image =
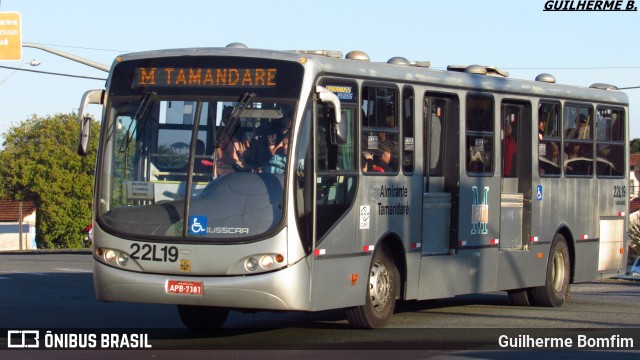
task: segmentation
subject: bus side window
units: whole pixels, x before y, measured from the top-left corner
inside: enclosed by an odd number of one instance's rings
[[[408,174],[413,172],[414,168],[414,154],[415,150],[414,131],[414,93],[411,87],[408,86],[403,89],[403,119],[402,127],[403,131],[402,136],[402,165],[404,173]]]
[[[562,158],[560,151],[561,147],[561,142],[559,129],[560,113],[560,103],[551,103],[541,102],[538,108],[538,172],[540,176],[559,176],[561,172],[561,167],[560,163]]]
[[[593,125],[594,121],[593,110],[590,106],[584,105],[566,105],[563,110],[564,134],[564,173],[568,176],[572,176],[591,177],[594,173],[593,134]]]
[[[362,164],[362,171],[370,175],[375,174],[395,174],[399,171],[400,153],[399,149],[401,142],[398,121],[398,90],[390,87],[384,87],[364,86],[363,91],[362,120],[361,155],[362,161],[368,161],[372,156],[372,164]],[[407,141],[413,141],[412,137]],[[406,149],[402,140],[404,150]]]
[[[467,166],[467,172],[472,175],[491,176],[494,170],[493,164],[494,144],[494,126],[493,121],[494,105],[492,97],[485,95],[469,95],[467,102],[466,136]]]
[[[597,111],[596,134],[597,143],[596,150],[596,174],[600,177],[624,177],[625,170],[624,141],[624,130],[623,126],[625,113],[622,109],[616,109],[599,107]]]
[[[429,124],[429,142],[430,146],[429,151],[429,176],[440,176],[444,175],[442,158],[443,153],[444,119],[446,118],[445,111],[446,108],[444,100],[434,99],[431,105]],[[427,102],[426,97],[424,102]]]

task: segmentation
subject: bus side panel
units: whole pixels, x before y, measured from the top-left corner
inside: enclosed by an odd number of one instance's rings
[[[599,240],[597,270],[596,278],[604,278],[616,275],[624,274],[626,270],[628,240],[627,239],[627,231],[628,201],[629,197],[627,189],[628,179],[624,178],[617,179],[599,179],[599,187],[598,200],[600,217],[597,219],[599,227]]]
[[[425,256],[421,259],[419,291],[418,300],[441,298],[451,297],[457,294],[456,286],[457,282],[459,265],[458,257],[450,255],[436,255],[434,256]]]
[[[591,281],[598,278],[597,272],[598,264],[599,239],[594,239],[590,240],[586,239],[575,239],[575,261],[574,278],[573,282],[576,283]]]
[[[599,258],[598,267],[599,277],[606,277],[623,274],[625,273],[628,253],[626,250],[628,246],[626,239],[626,220],[623,216],[616,218],[600,218],[600,234]]]
[[[542,286],[545,282],[545,271],[547,256],[543,255],[549,250],[542,251],[540,247],[535,249],[537,251],[500,251],[498,258],[498,290],[506,290],[517,289],[535,286]]]
[[[460,294],[479,293],[489,292],[497,290],[496,285],[496,265],[498,261],[498,250],[494,248],[479,248],[460,251],[459,255],[424,256],[421,263],[419,299],[427,299],[448,297]]]
[[[312,282],[312,288],[310,296],[312,310],[315,311],[349,307],[353,306],[364,305],[366,297],[366,287],[368,283],[368,271],[371,260],[371,256],[352,256],[350,257],[344,257],[326,258],[318,257],[313,261]]]
[[[406,277],[404,289],[404,300],[415,300],[419,297],[421,262],[421,255],[419,251],[411,251],[405,254],[406,258]]]
[[[549,246],[544,246],[544,251],[539,245],[550,245],[556,234],[564,228],[571,237],[566,237],[567,244],[572,252],[573,278],[574,283],[596,280],[597,276],[599,233],[599,220],[598,213],[602,211],[598,194],[598,184],[595,179],[581,178],[567,178],[562,181],[558,181],[554,178],[541,178],[538,191],[539,195],[534,198],[532,206],[533,211],[532,242],[532,250],[536,252],[542,252],[545,260],[548,256]]]

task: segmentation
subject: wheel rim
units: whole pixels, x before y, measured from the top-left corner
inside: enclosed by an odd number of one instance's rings
[[[565,276],[564,255],[562,252],[559,251],[554,254],[552,271],[553,275],[553,288],[555,292],[561,292],[563,288]]]
[[[370,300],[374,310],[379,312],[384,311],[389,301],[391,289],[391,275],[382,261],[376,261],[373,265],[370,273],[369,292]]]

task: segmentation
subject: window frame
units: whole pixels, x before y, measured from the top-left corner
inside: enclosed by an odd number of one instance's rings
[[[415,156],[416,146],[415,125],[416,105],[415,107],[416,98],[415,91],[413,87],[409,85],[405,85],[402,89],[402,105],[401,103],[402,110],[401,123],[402,133],[400,142],[402,149],[400,159],[402,170],[405,175],[412,175],[415,170]],[[410,107],[411,112],[407,117],[407,107]],[[410,103],[406,104],[408,100]]]
[[[619,140],[611,139],[600,140],[599,138],[598,125],[596,121],[595,146],[595,174],[597,178],[616,179],[624,178],[627,171],[626,157],[625,154],[628,153],[628,149],[626,139],[626,129],[625,127],[627,123],[626,118],[627,115],[623,107],[599,104],[596,106],[595,113],[598,117],[601,109],[602,110],[616,111],[621,117],[618,121],[620,124],[620,133]],[[618,157],[614,156],[616,158],[620,158],[622,162],[620,175],[610,175],[600,174],[597,160],[600,147],[599,145],[621,147],[622,151]]]
[[[395,161],[393,169],[387,172],[367,171],[362,171],[363,165],[360,165],[360,172],[366,176],[372,175],[387,176],[394,176],[399,174],[401,166],[401,158],[400,143],[402,139],[399,112],[399,100],[401,96],[401,92],[397,85],[392,83],[374,82],[366,81],[361,84],[359,109],[362,116],[360,120],[360,137],[361,141],[360,148],[360,154],[366,151],[377,150],[377,144],[375,148],[369,148],[366,138],[376,133],[379,137],[381,133],[390,134],[397,139],[392,150],[396,153],[391,155],[391,160]],[[393,92],[393,107],[394,127],[369,126],[368,122],[365,126],[365,118],[368,118],[369,114],[364,115],[365,107],[365,88],[386,89]],[[372,133],[367,135],[365,138],[365,133]],[[367,91],[367,99],[369,102],[368,95]]]
[[[551,151],[545,145],[551,143],[558,145],[558,172],[550,174],[541,173],[540,161],[538,160],[538,173],[539,177],[554,178],[558,178],[562,176],[564,168],[563,163],[562,129],[563,107],[560,101],[544,99],[540,99],[538,103],[538,125],[539,123],[541,105],[549,105],[557,107],[557,114],[558,118],[555,125],[557,129],[555,134],[547,135],[548,128],[545,124],[545,134],[541,140],[538,132],[538,159],[542,156],[541,153],[541,145],[545,144],[544,156],[547,156],[547,151]]]
[[[594,152],[595,148],[594,133],[594,113],[595,115],[593,104],[589,103],[573,102],[565,102],[562,111],[562,172],[566,178],[593,178],[595,174],[595,159]],[[579,109],[587,109],[590,117],[587,121],[589,122],[589,139],[571,138],[567,138],[567,131],[572,129],[565,126],[568,122],[567,110],[572,107]],[[575,144],[581,145],[584,144],[588,150],[590,156],[583,156],[586,157],[590,157],[591,163],[590,171],[586,173],[571,174],[567,174],[567,168],[565,164],[568,159],[569,154],[566,149]],[[581,113],[578,109],[578,118]],[[575,125],[576,121],[577,120],[573,120]]]
[[[492,93],[478,92],[470,92],[466,94],[465,103],[465,119],[464,123],[465,135],[465,169],[467,176],[474,177],[494,177],[496,170],[496,131],[495,120],[496,108],[495,104],[496,102],[495,97]],[[473,99],[487,99],[490,103],[490,114],[486,116],[488,120],[489,129],[481,130],[470,130],[471,108],[470,104]],[[489,152],[488,158],[490,167],[489,171],[471,171],[470,166],[471,161],[475,156],[470,155],[470,150],[473,148],[469,146],[469,138],[476,138],[474,146],[477,153],[484,152]],[[477,150],[478,145],[477,138],[487,137],[490,141],[490,149],[486,149],[486,144],[483,143],[484,150]]]

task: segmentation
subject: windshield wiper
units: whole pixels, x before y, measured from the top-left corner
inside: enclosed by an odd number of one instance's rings
[[[129,146],[132,139],[141,127],[143,130],[147,118],[143,118],[144,115],[149,107],[151,96],[153,96],[157,93],[153,92],[147,92],[143,97],[139,106],[135,113],[129,126],[126,133],[126,137],[120,145],[119,152],[128,151]],[[137,124],[134,133],[131,133],[131,128],[135,122]],[[143,119],[139,125],[138,122],[142,117]]]
[[[242,113],[252,102],[256,95],[255,93],[245,93],[240,99],[237,105],[233,109],[231,113],[230,118],[216,138],[215,145],[216,148],[223,148],[227,146],[227,141],[231,140],[232,136],[231,136],[235,131],[238,125],[238,122]]]

